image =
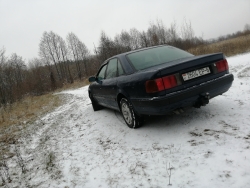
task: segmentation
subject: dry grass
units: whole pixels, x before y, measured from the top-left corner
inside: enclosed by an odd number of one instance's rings
[[[54,95],[50,93],[45,95],[37,96],[30,96],[26,97],[22,100],[11,105],[1,109],[0,112],[1,112],[0,119],[0,126],[3,127],[11,125],[24,125],[36,118],[36,117],[46,113],[54,109],[60,105],[61,103],[60,97],[58,95]]]
[[[194,48],[189,49],[188,51],[193,54],[195,55],[208,54],[213,53],[222,52],[227,56],[231,56],[242,53],[249,52],[250,50],[250,34],[248,35],[247,35],[219,42],[206,45],[204,45]]]
[[[87,79],[80,81],[76,81],[72,84],[65,84],[62,88],[58,89],[57,88],[57,92],[58,92],[69,89],[75,89],[85,86],[89,84],[88,79]]]
[[[60,96],[58,95],[53,95],[53,93],[50,93],[39,96],[28,96],[23,99],[20,101],[14,103],[4,108],[0,108],[0,129],[12,125],[25,125],[32,121],[33,121],[38,118],[37,117],[47,113],[53,110],[62,104],[62,100]],[[63,90],[69,89],[73,89],[82,87],[88,84],[88,83],[87,79],[83,81],[78,81],[71,84],[64,85],[64,87],[57,90],[54,92],[59,92]]]

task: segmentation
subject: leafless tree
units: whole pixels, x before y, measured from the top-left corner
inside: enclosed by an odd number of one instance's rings
[[[54,48],[53,39],[54,34],[53,33],[50,33],[44,32],[42,37],[40,41],[39,48],[39,55],[46,63],[50,68],[52,64],[54,64],[59,80],[62,80],[62,78],[57,62],[58,64],[57,59]],[[52,37],[51,35],[52,34]]]
[[[119,50],[118,50],[116,45],[114,41],[109,37],[108,37],[104,31],[103,32],[102,30],[101,35],[98,48],[97,47],[98,59],[99,57],[100,61],[103,61],[119,53]]]
[[[6,93],[5,87],[6,83],[5,82],[5,76],[4,65],[6,61],[5,50],[3,47],[0,51],[0,107],[1,105],[2,104],[6,104],[7,99],[6,98],[5,91]]]
[[[71,33],[68,34],[66,40],[67,38],[68,50],[69,48],[70,59],[74,60],[76,65],[77,72],[79,79],[82,79],[83,75],[81,66],[81,62],[83,62],[84,68],[84,72],[86,76],[87,74],[87,68],[86,61],[89,55],[89,51],[85,45],[75,34],[71,32]]]
[[[141,47],[149,47],[150,46],[150,42],[149,41],[148,36],[144,30],[142,33],[141,31],[140,39],[141,45],[140,43]]]
[[[179,37],[179,35],[177,29],[177,25],[175,21],[172,23],[171,22],[170,29],[169,27],[168,32],[170,36],[170,42],[174,44],[176,43]]]
[[[41,40],[39,46],[39,54],[41,58],[45,61],[46,65],[51,69],[51,66],[53,63],[60,81],[68,80],[66,81],[73,83],[71,73],[69,68],[68,59],[68,54],[69,56],[68,49],[66,43],[61,36],[58,35],[51,31],[52,32],[46,33],[48,32],[44,32]],[[52,69],[50,73],[51,74],[53,73]]]
[[[6,62],[5,50],[4,46],[1,50],[0,48],[0,66],[4,63]]]
[[[0,105],[6,105],[6,104],[14,102],[16,100],[21,99],[23,94],[25,94],[24,87],[25,74],[26,66],[21,56],[16,55],[18,54],[13,53],[8,60],[4,55],[5,51],[4,49],[0,54],[1,54],[0,73]]]
[[[118,34],[115,38],[116,43],[123,48],[122,51],[124,50],[128,51],[131,50],[132,47],[131,42],[132,39],[130,35],[127,31],[123,30],[120,34]]]
[[[140,43],[141,45],[140,38],[140,32],[135,28],[130,29],[130,32],[129,32],[131,40],[130,42],[131,48],[132,50],[140,48],[141,47]]]
[[[15,99],[21,99],[23,94],[25,94],[23,86],[24,86],[23,83],[25,78],[25,74],[24,70],[26,69],[26,65],[21,56],[19,56],[15,53],[13,53],[7,62],[8,66],[8,70],[7,68],[8,73],[7,77],[9,81],[10,87],[13,87],[13,92],[12,94]]]
[[[159,41],[160,43],[158,35],[158,30],[157,26],[152,23],[151,22],[150,26],[147,31],[147,35],[150,43],[150,47],[151,46],[159,45]]]
[[[23,82],[25,74],[24,76],[23,71],[25,68],[26,70],[26,65],[21,56],[19,56],[15,53],[13,53],[7,63],[8,63],[13,71],[15,80],[15,82],[17,85],[22,82]]]
[[[156,24],[157,30],[157,34],[159,39],[159,43],[162,44],[167,44],[170,40],[170,35],[168,31],[166,26],[163,24],[162,20],[157,20],[155,26]]]
[[[183,40],[191,40],[193,39],[195,35],[194,36],[194,31],[193,29],[190,21],[188,22],[184,17],[183,23],[181,29],[181,36]]]

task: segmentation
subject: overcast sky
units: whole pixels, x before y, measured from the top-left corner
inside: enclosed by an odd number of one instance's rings
[[[134,27],[140,31],[145,30],[149,27],[149,22],[154,22],[158,19],[162,21],[168,27],[175,21],[179,27],[182,23],[184,18],[191,22],[196,36],[202,36],[206,39],[214,38],[244,29],[245,24],[250,24],[250,0],[156,0],[0,0],[0,48],[5,47],[7,57],[12,53],[16,53],[21,56],[27,61],[32,58],[38,57],[39,42],[44,31],[53,31],[65,39],[69,32],[75,33],[88,48],[93,52],[93,42],[97,46],[102,29],[106,34],[112,38],[123,30],[128,30]]]

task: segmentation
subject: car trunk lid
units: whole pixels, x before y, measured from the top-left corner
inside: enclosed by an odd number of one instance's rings
[[[161,95],[173,92],[190,87],[201,84],[212,79],[214,79],[224,75],[224,74],[228,73],[228,67],[224,71],[224,62],[227,66],[227,63],[223,54],[224,53],[218,53],[214,54],[204,55],[190,57],[177,60],[152,67],[144,70],[150,71],[148,70],[157,70],[152,79],[157,79],[162,78],[165,85],[173,84],[173,87],[165,88],[164,92],[158,93]],[[176,83],[172,84],[172,78],[173,74],[176,78]]]

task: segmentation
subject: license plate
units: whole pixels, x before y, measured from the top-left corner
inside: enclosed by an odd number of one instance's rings
[[[210,71],[209,67],[204,67],[204,68],[189,72],[182,74],[182,76],[184,80],[185,81],[189,80],[205,75],[210,73]]]

